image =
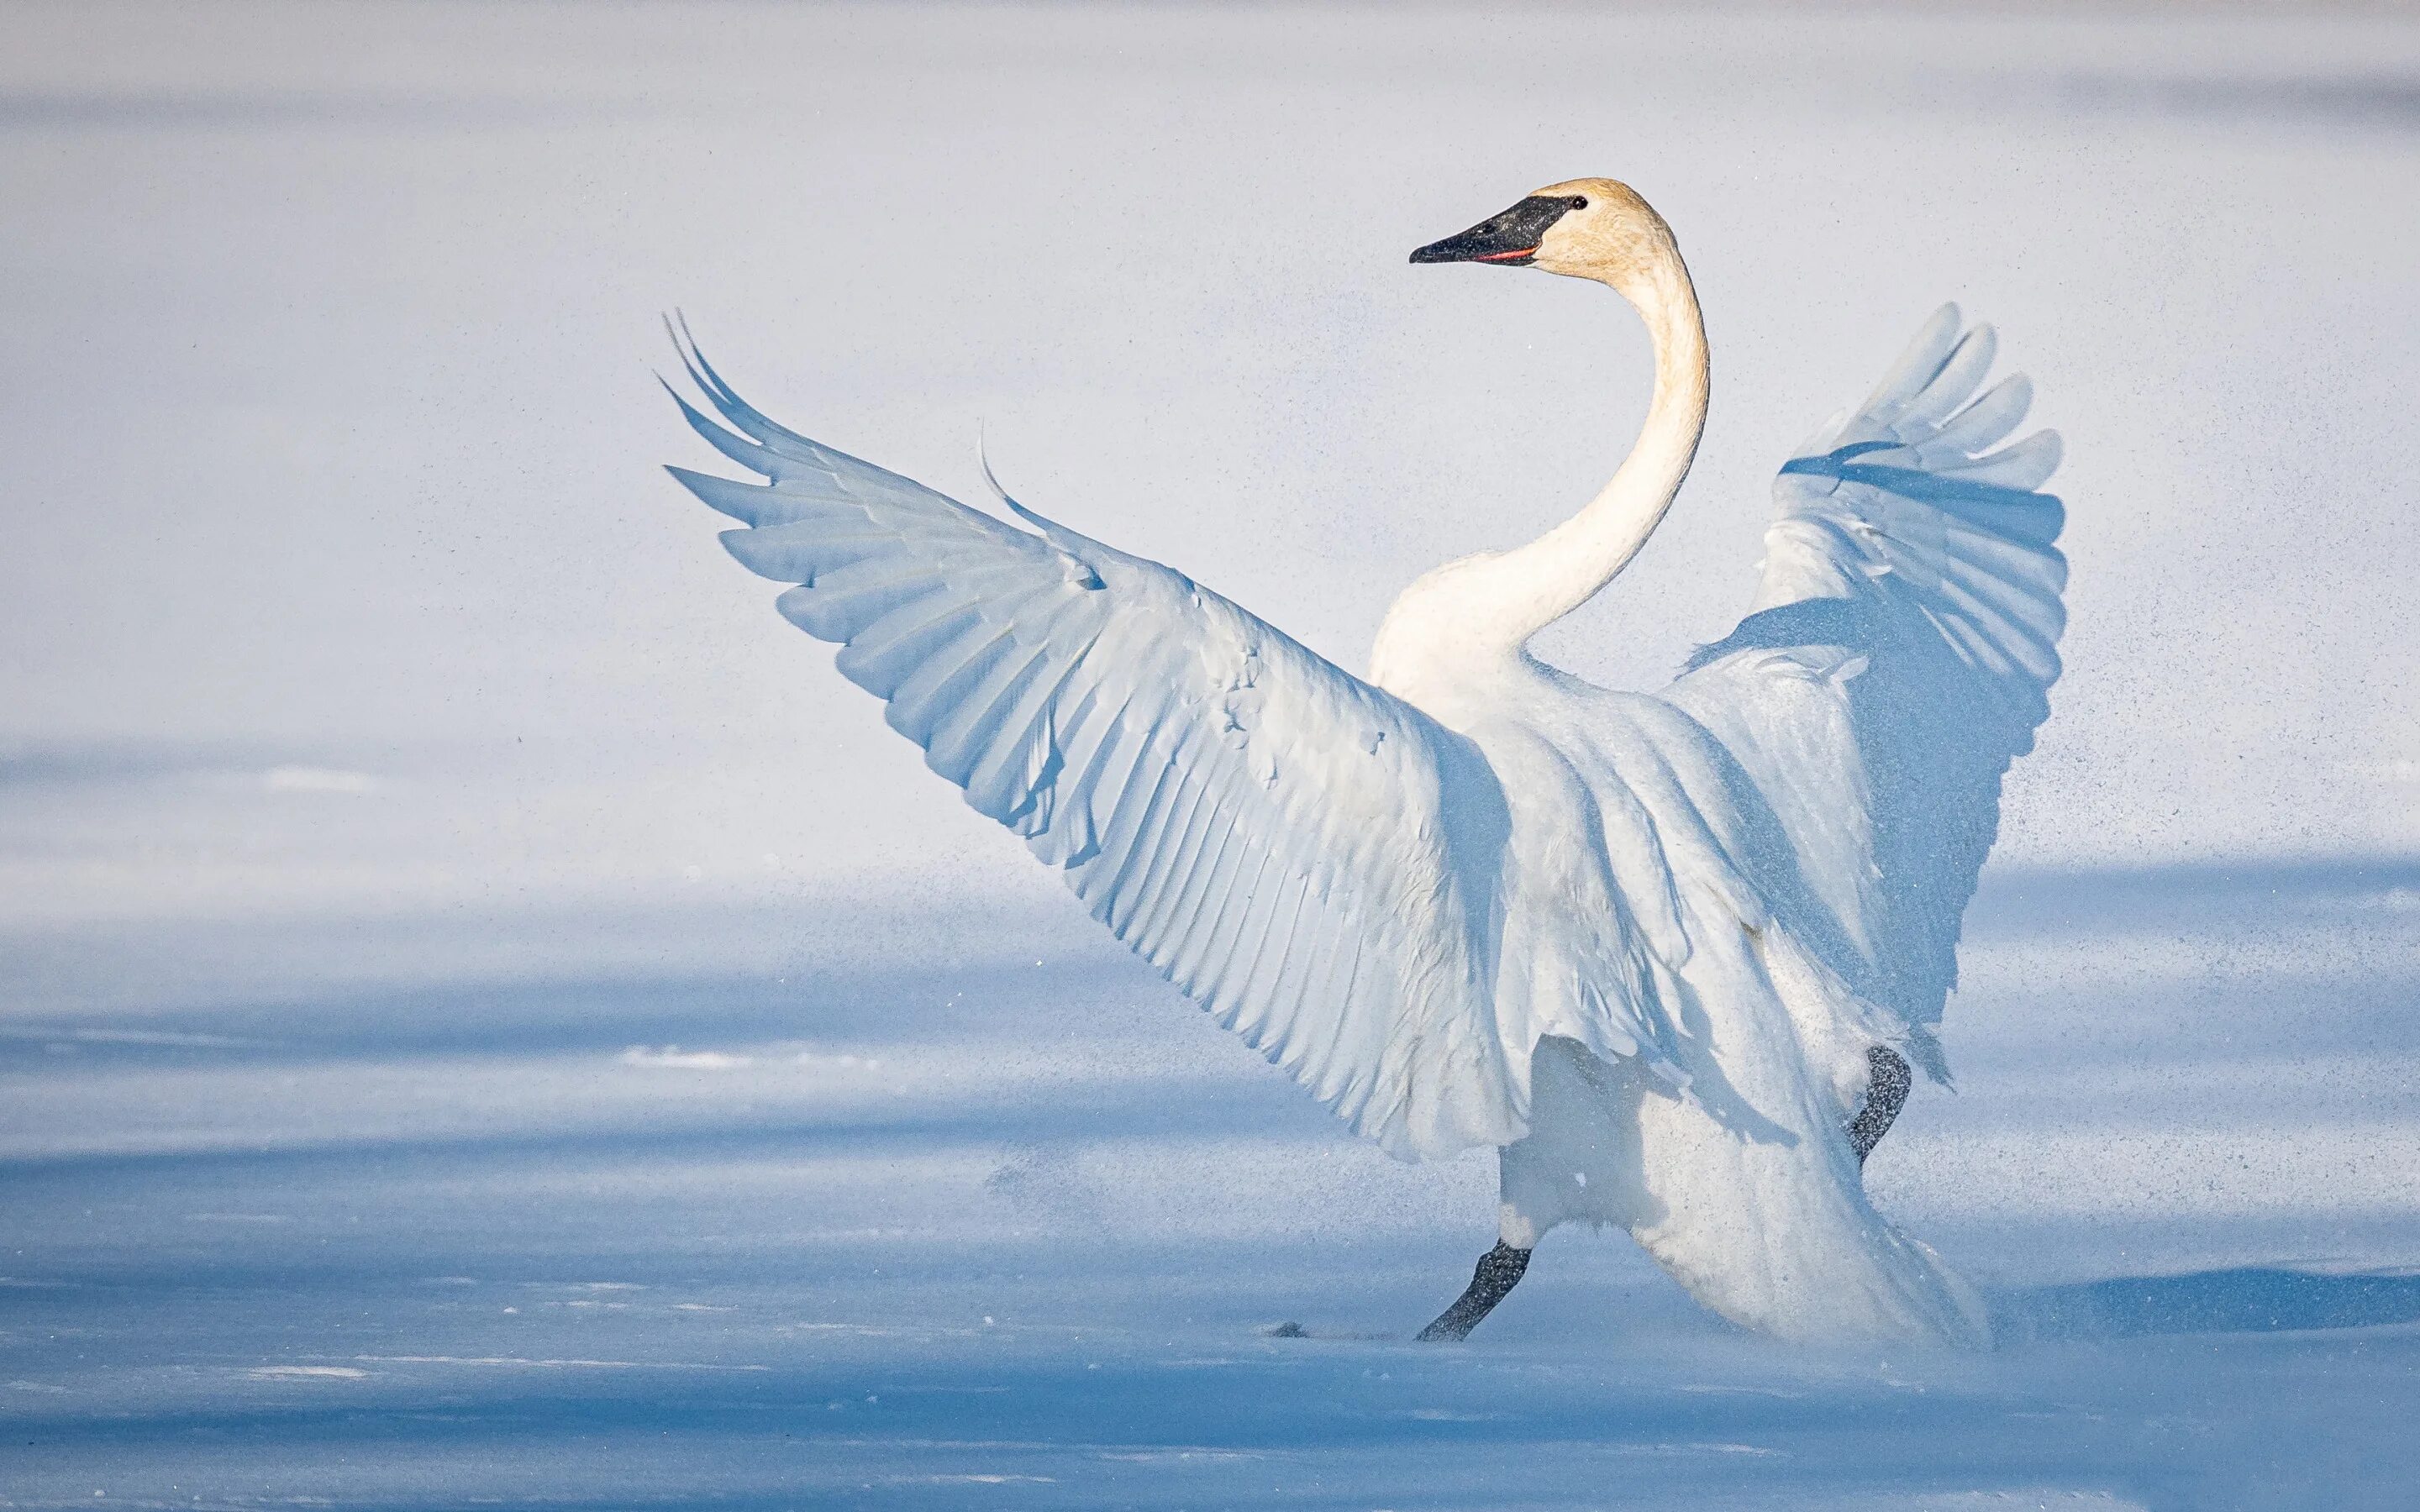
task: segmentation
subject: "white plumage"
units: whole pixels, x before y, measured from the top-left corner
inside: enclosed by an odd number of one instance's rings
[[[742,563],[790,587],[777,606],[797,625],[842,646],[837,665],[982,812],[1020,833],[1116,935],[1361,1133],[1406,1159],[1503,1147],[1503,1239],[1524,1252],[1559,1221],[1619,1223],[1717,1312],[1784,1337],[1983,1338],[1973,1293],[1871,1210],[1843,1127],[1865,1096],[1869,1046],[1890,1044],[1939,1074],[1934,1029],[1952,981],[1959,920],[1995,830],[2000,777],[2044,717],[2062,620],[2061,504],[2038,491],[2058,457],[2048,432],[1999,451],[2031,397],[2021,377],[1975,398],[1993,341],[1944,308],[1869,398],[1785,465],[1753,612],[1655,697],[1600,690],[1529,657],[1527,638],[1607,581],[1652,530],[1688,467],[1705,410],[1702,326],[1661,218],[1610,179],[1550,187],[1422,260],[1512,261],[1605,281],[1637,304],[1658,336],[1659,393],[1637,454],[1588,511],[1535,547],[1451,564],[1413,586],[1391,615],[1366,682],[1175,571],[1089,539],[1002,498],[1024,530],[772,424],[685,345],[690,372],[723,424],[681,403],[696,430],[763,486],[672,470],[703,501],[745,523],[722,537]],[[1453,250],[1480,234],[1536,243],[1517,255]]]

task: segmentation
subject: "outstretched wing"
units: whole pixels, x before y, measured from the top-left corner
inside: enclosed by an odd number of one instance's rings
[[[2018,375],[1972,398],[1993,361],[1995,341],[1988,326],[1962,332],[1955,306],[1937,312],[1871,397],[1783,466],[1755,609],[1728,638],[1701,649],[1667,694],[1728,746],[1770,810],[1778,840],[1757,861],[1767,884],[1807,904],[1836,964],[1863,999],[1885,1010],[1932,1071],[1941,1071],[1931,1032],[1954,980],[1960,921],[1997,828],[2001,778],[2048,714],[2046,692],[2058,674],[2066,563],[2054,545],[2065,518],[2060,501],[2037,490],[2058,464],[2059,441],[2047,430],[1994,451],[2024,418],[2032,388]]]
[[[1022,835],[1117,936],[1363,1134],[1406,1159],[1509,1141],[1520,1132],[1488,993],[1490,910],[1506,811],[1492,771],[1469,743],[1174,571],[1092,541],[1006,501],[1040,533],[1017,529],[902,477],[785,430],[748,407],[688,345],[690,374],[729,428],[680,402],[692,426],[728,458],[770,480],[763,486],[671,469],[703,501],[748,525],[721,537],[744,565],[791,587],[776,607],[809,634],[841,643],[838,670],[888,704],[887,717],[977,810]]]

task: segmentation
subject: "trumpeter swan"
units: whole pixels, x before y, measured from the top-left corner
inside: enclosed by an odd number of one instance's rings
[[[843,644],[836,661],[977,810],[1019,833],[1117,936],[1363,1134],[1404,1159],[1500,1149],[1499,1242],[1426,1337],[1461,1337],[1516,1282],[1539,1236],[1567,1220],[1622,1226],[1705,1306],[1784,1338],[1984,1341],[1986,1323],[1972,1289],[1868,1203],[1860,1165],[1906,1094],[1910,1060],[1943,1074],[1933,1032],[1953,980],[1959,921],[1996,828],[2001,776],[2045,717],[2062,622],[2061,503],[2039,491],[2059,455],[2051,432],[1996,450],[2030,404],[2021,376],[1976,397],[1994,340],[1943,308],[1869,397],[1786,463],[1752,612],[1655,696],[1604,690],[1535,659],[1527,642],[1611,581],[1654,531],[1689,469],[1707,412],[1707,346],[1690,279],[1666,222],[1626,185],[1591,177],[1556,184],[1411,258],[1529,267],[1606,284],[1636,307],[1654,339],[1654,396],[1634,452],[1581,511],[1528,546],[1453,562],[1414,581],[1387,614],[1364,681],[1176,571],[1092,540],[1001,496],[1023,529],[770,423],[684,343],[688,370],[729,428],[681,404],[696,431],[766,486],[672,470],[704,501],[747,524],[721,538],[748,568],[790,586],[776,607],[809,634]]]

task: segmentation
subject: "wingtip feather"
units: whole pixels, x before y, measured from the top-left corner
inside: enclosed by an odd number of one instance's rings
[[[1954,301],[1941,305],[1921,327],[1885,378],[1860,408],[1860,413],[1883,419],[1921,391],[1941,372],[1959,346],[1961,313]]]

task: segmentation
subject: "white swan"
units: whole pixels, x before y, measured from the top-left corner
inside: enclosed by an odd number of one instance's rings
[[[1656,391],[1636,450],[1590,503],[1531,545],[1450,563],[1413,583],[1387,615],[1364,682],[1180,573],[1096,542],[1001,497],[1026,531],[780,427],[746,405],[687,344],[689,372],[732,430],[681,404],[697,431],[767,486],[672,470],[704,501],[749,525],[721,538],[747,567],[792,586],[777,608],[810,634],[844,644],[837,662],[977,810],[1018,832],[1119,937],[1360,1132],[1404,1159],[1501,1148],[1499,1243],[1427,1337],[1461,1337],[1517,1279],[1539,1235],[1570,1219],[1621,1225],[1700,1302],[1736,1322],[1791,1339],[1985,1340],[1974,1292],[1869,1205],[1859,1171],[1907,1088],[1907,1057],[1942,1074],[1933,1031],[1953,979],[1958,923],[1996,828],[2000,777],[2045,716],[2062,621],[2061,504],[2038,491],[2059,455],[2050,432],[1994,452],[2030,403],[2022,377],[1968,402],[1993,359],[1993,336],[1940,311],[1873,394],[1785,465],[1753,612],[1658,696],[1605,691],[1531,657],[1527,640],[1601,590],[1653,532],[1690,466],[1708,403],[1707,347],[1690,280],[1665,221],[1625,185],[1593,177],[1553,185],[1411,259],[1520,265],[1606,283],[1638,310],[1654,336]]]

